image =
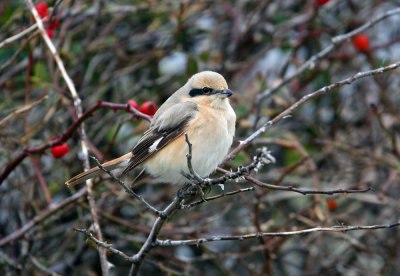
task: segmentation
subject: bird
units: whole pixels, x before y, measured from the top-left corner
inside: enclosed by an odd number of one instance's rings
[[[193,75],[186,83],[169,97],[160,107],[154,115],[148,128],[129,153],[102,164],[104,168],[111,171],[120,168],[124,168],[122,175],[139,166],[143,168],[160,182],[178,184],[184,184],[188,182],[189,171],[187,161],[188,145],[185,138],[185,133],[192,144],[192,168],[200,176],[204,178],[208,177],[224,159],[232,144],[235,131],[236,115],[228,99],[233,93],[228,87],[226,80],[221,74],[211,71],[203,71]],[[69,187],[104,173],[98,166],[77,175],[66,182]]]

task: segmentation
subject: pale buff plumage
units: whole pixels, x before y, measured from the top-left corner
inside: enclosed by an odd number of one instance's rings
[[[159,109],[155,115],[149,128],[144,134],[131,153],[102,164],[107,168],[111,170],[121,167],[131,169],[137,166],[143,166],[147,172],[156,177],[161,181],[179,184],[188,182],[182,173],[188,173],[186,154],[188,150],[184,134],[186,132],[193,146],[193,153],[192,162],[194,170],[202,177],[206,177],[214,171],[227,154],[232,142],[235,130],[236,115],[229,103],[229,100],[223,92],[230,91],[225,80],[220,74],[206,70],[191,77],[185,85],[173,94]],[[99,168],[95,167],[88,171],[80,174],[69,180],[65,184],[73,185],[103,173]],[[208,87],[221,93],[191,96],[189,91],[202,89],[204,87]]]

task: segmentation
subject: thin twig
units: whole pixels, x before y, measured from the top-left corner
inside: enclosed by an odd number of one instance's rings
[[[13,36],[8,38],[1,42],[0,43],[0,48],[1,48],[26,35],[35,30],[38,26],[38,24],[36,23],[31,26]],[[42,19],[45,20],[46,18],[46,17]]]
[[[152,212],[158,216],[162,214],[162,212],[158,210],[146,201],[142,196],[137,194],[131,189],[119,178],[114,175],[111,171],[107,169],[103,166],[101,164],[97,158],[93,156],[91,156],[91,159],[93,159],[99,168],[105,172],[120,185],[123,187],[126,192],[146,205]]]
[[[185,140],[188,146],[188,153],[186,154],[187,162],[188,169],[192,177],[199,182],[204,182],[204,179],[194,171],[191,160],[192,160],[192,145],[190,141],[189,142],[188,134],[186,133],[184,133],[185,137]]]
[[[189,171],[189,175],[183,175],[193,184],[194,184],[199,194],[202,201],[205,202],[206,200],[204,197],[204,193],[202,189],[201,184],[207,181],[209,179],[204,179],[194,171],[192,164],[192,145],[190,141],[189,142],[188,134],[184,132],[185,136],[185,139],[188,146],[188,153],[186,154],[187,162],[187,166]],[[195,182],[192,181],[194,178]],[[189,192],[191,192],[190,190],[189,188]]]
[[[91,240],[97,244],[99,246],[107,249],[113,253],[120,256],[121,257],[126,260],[132,262],[132,258],[127,255],[121,251],[116,249],[112,247],[112,244],[109,244],[94,237],[93,234],[86,229],[80,229],[74,228],[74,230],[78,232],[83,233]]]
[[[47,95],[34,102],[26,105],[17,109],[0,121],[0,126],[4,125],[5,124],[13,118],[22,113],[26,112],[30,110],[37,105],[42,103],[45,99],[46,101],[48,97]]]
[[[39,31],[35,31],[35,32],[31,34],[28,38],[23,41],[18,49],[13,55],[10,59],[0,66],[0,73],[4,71],[7,67],[11,65],[23,51],[28,44],[33,38],[39,34]]]
[[[210,201],[218,199],[224,197],[233,195],[244,192],[254,191],[255,189],[255,187],[248,187],[250,188],[245,188],[236,190],[234,191],[221,194],[218,195],[205,198],[205,201]],[[180,207],[182,209],[188,209],[190,208],[201,204],[205,202],[203,200],[199,200],[189,204],[185,205],[182,204]]]
[[[296,188],[292,186],[281,186],[265,183],[260,181],[249,175],[245,175],[244,178],[248,181],[253,183],[262,188],[265,188],[273,190],[278,190],[294,192],[299,193],[303,195],[314,194],[323,194],[327,195],[340,194],[361,193],[365,193],[374,190],[370,187],[361,190],[347,189],[339,189],[322,191],[318,190],[308,190],[304,189]],[[230,172],[221,168],[218,168],[218,171],[225,173],[230,173]]]
[[[272,190],[276,190],[289,191],[299,193],[303,195],[316,194],[323,194],[327,195],[340,194],[360,193],[364,193],[374,190],[370,187],[361,190],[345,189],[339,189],[322,191],[320,190],[312,190],[300,189],[290,186],[279,186],[266,183],[257,180],[249,176],[245,176],[246,179],[260,187],[265,188],[271,189]]]

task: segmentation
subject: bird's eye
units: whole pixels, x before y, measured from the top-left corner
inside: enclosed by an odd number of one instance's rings
[[[207,87],[203,87],[202,90],[204,93],[208,93],[212,90],[211,89]]]

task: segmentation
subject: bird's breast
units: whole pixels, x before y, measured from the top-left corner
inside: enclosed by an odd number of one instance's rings
[[[195,171],[204,178],[213,172],[222,161],[227,154],[231,146],[235,129],[235,114],[229,104],[229,109],[217,109],[207,106],[200,106],[199,110],[195,117],[189,122],[185,131],[188,135],[189,139],[192,144],[192,164]],[[188,153],[188,146],[185,140],[185,136],[181,135],[150,158],[144,164],[145,168],[151,174],[157,177],[164,182],[170,182],[178,184],[182,184],[186,182],[186,178],[183,177],[182,172],[188,173],[186,153]]]

